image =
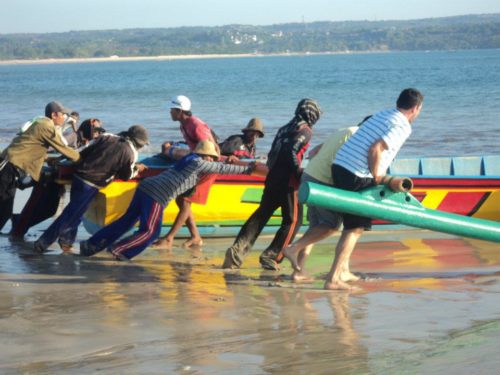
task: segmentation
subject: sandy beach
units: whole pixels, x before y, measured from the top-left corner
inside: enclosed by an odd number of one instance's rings
[[[157,61],[205,59],[241,58],[271,56],[297,56],[320,55],[358,54],[372,53],[389,53],[384,51],[346,51],[344,52],[325,52],[303,53],[287,53],[265,54],[256,53],[246,54],[199,54],[177,55],[143,56],[115,56],[90,58],[56,58],[44,59],[22,60],[18,59],[14,60],[0,60],[0,65],[38,64],[69,63],[104,62],[148,61]]]
[[[224,271],[220,269],[224,253],[232,239],[208,239],[202,250],[184,250],[179,245],[171,251],[148,250],[131,262],[118,262],[105,255],[89,259],[63,254],[55,247],[46,255],[35,255],[30,248],[42,228],[33,228],[25,243],[11,243],[5,235],[0,238],[0,374],[133,373],[164,374],[333,374],[491,374],[498,368],[497,343],[500,336],[500,254],[496,244],[416,230],[394,231],[375,231],[365,236],[352,257],[352,270],[361,273],[364,279],[356,284],[363,290],[356,293],[324,291],[322,278],[330,266],[337,236],[319,244],[310,259],[309,270],[318,280],[309,284],[293,284],[289,278],[290,266],[284,261],[281,272],[262,271],[258,265],[258,256],[270,240],[269,236],[260,238],[241,271]]]

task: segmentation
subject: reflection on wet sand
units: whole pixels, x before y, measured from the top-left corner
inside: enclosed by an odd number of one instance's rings
[[[219,268],[229,240],[209,240],[201,253],[194,254],[177,248],[173,252],[151,251],[133,262],[117,262],[104,255],[91,260],[53,252],[43,256],[35,255],[23,244],[12,244],[0,237],[0,373],[33,373],[50,374],[80,372],[121,373],[252,374],[271,373],[312,374],[417,373],[432,366],[443,366],[444,361],[461,361],[456,332],[467,332],[468,359],[481,354],[480,370],[493,368],[495,358],[490,342],[500,336],[498,297],[500,273],[500,257],[493,244],[450,237],[435,237],[425,232],[398,237],[375,233],[358,245],[351,262],[352,269],[367,276],[359,285],[364,291],[358,294],[323,291],[321,277],[329,267],[336,239],[318,245],[311,259],[310,271],[318,280],[310,284],[296,285],[290,279],[291,269],[284,262],[282,272],[262,271],[258,266],[258,256],[267,239],[260,240],[242,270],[225,272]],[[446,354],[439,351],[439,346],[447,346]],[[432,362],[425,353],[433,353]]]

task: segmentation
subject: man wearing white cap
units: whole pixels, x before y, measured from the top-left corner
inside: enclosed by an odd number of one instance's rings
[[[176,203],[179,208],[179,212],[169,232],[163,237],[159,238],[155,245],[156,247],[171,248],[176,234],[182,227],[185,223],[188,228],[191,237],[183,245],[187,247],[196,246],[201,246],[203,242],[200,234],[196,225],[195,219],[191,209],[191,203],[205,204],[210,187],[215,179],[215,175],[207,175],[200,180],[198,185],[176,198]],[[180,122],[180,130],[191,151],[195,149],[199,142],[204,141],[211,141],[215,146],[218,153],[220,152],[215,134],[206,123],[191,113],[191,102],[189,98],[183,95],[179,95],[172,98],[169,103],[170,113],[172,120]],[[195,188],[197,195],[193,197]],[[169,145],[168,141],[163,148]]]

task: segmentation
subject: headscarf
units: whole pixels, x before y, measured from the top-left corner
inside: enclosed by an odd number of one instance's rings
[[[322,113],[318,103],[314,100],[306,98],[299,102],[295,111],[295,117],[307,123],[311,127],[318,121]]]

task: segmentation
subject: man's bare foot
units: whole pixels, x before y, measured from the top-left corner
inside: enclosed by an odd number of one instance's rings
[[[341,273],[340,278],[343,282],[352,282],[359,281],[360,279],[360,277],[348,271]]]
[[[315,278],[302,271],[296,271],[292,273],[291,277],[293,282],[298,282],[296,283],[305,282],[313,282]]]
[[[292,267],[296,272],[300,273],[301,269],[301,268],[298,263],[297,254],[297,253],[292,250],[292,247],[288,247],[283,250],[283,254],[290,262],[292,266]]]
[[[173,245],[173,240],[172,240],[168,238],[161,238],[157,240],[149,247],[159,249],[168,249],[168,250],[172,249]]]
[[[330,281],[326,281],[324,285],[324,289],[327,290],[338,290],[355,291],[360,290],[359,288],[355,287],[344,282],[340,280],[336,282]]]
[[[196,247],[200,247],[203,245],[203,241],[202,238],[190,238],[183,243],[182,246],[186,248]]]

